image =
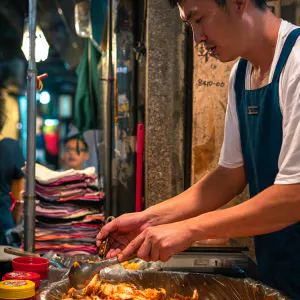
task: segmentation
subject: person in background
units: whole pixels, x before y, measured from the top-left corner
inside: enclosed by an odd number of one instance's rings
[[[18,204],[11,213],[10,208],[12,203],[11,196],[9,195],[10,191],[16,200],[21,200],[21,193],[24,189],[24,174],[22,171],[22,167],[24,166],[25,162],[19,142],[10,138],[6,138],[1,134],[6,120],[5,109],[5,102],[1,91],[0,94],[0,245],[7,245],[7,241],[4,233],[15,226],[20,221],[22,209]]]
[[[63,160],[64,168],[62,169],[66,170],[71,169],[80,170],[84,169],[83,165],[85,161],[89,159],[89,155],[88,146],[84,139],[78,135],[73,135],[75,136],[68,137],[64,142]]]

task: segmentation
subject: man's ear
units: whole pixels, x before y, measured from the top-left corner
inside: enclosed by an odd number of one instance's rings
[[[233,1],[233,4],[234,10],[239,16],[243,16],[244,13],[248,5],[249,1],[252,1],[250,0],[230,0],[228,1]]]

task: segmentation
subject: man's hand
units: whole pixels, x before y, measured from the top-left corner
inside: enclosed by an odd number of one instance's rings
[[[107,255],[107,258],[111,258],[117,256],[121,251],[127,247],[129,243],[133,240],[148,227],[152,225],[151,224],[150,217],[143,212],[127,214],[121,216],[115,219],[103,227],[100,232],[97,236],[97,246],[100,246],[102,240],[106,238],[110,235],[110,239],[109,246],[110,249]]]
[[[169,260],[171,256],[188,248],[195,240],[194,240],[192,231],[189,226],[189,220],[185,221],[152,227],[147,228],[128,244],[126,248],[122,252],[119,257],[121,261],[125,260],[132,254],[136,252],[138,257],[146,261],[159,261],[165,262]]]

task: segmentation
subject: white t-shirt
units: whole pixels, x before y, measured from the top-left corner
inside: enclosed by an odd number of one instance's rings
[[[300,36],[291,52],[287,62],[280,76],[279,87],[279,97],[280,107],[283,118],[282,129],[283,127],[283,139],[278,164],[279,171],[275,180],[275,184],[287,184],[300,183]],[[232,69],[229,82],[228,103],[225,122],[225,131],[224,140],[219,161],[219,165],[228,168],[236,168],[243,165],[243,158],[241,148],[240,134],[239,127],[239,122],[236,109],[236,98],[234,86],[238,62]],[[288,22],[283,20],[279,30],[277,43],[269,77],[269,83],[272,81],[273,75],[286,38],[290,32],[298,27]],[[252,64],[248,62],[245,81],[245,88],[250,90],[250,80]]]

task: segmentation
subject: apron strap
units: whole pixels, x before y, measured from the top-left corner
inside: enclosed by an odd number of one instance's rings
[[[237,69],[234,87],[236,95],[236,103],[239,104],[241,97],[242,92],[245,88],[245,79],[247,64],[247,60],[246,60],[242,58],[239,61]]]
[[[280,75],[284,67],[295,44],[297,40],[300,35],[300,28],[293,30],[288,36],[285,42],[278,61],[276,67],[273,77],[273,80],[274,82],[279,80]]]

